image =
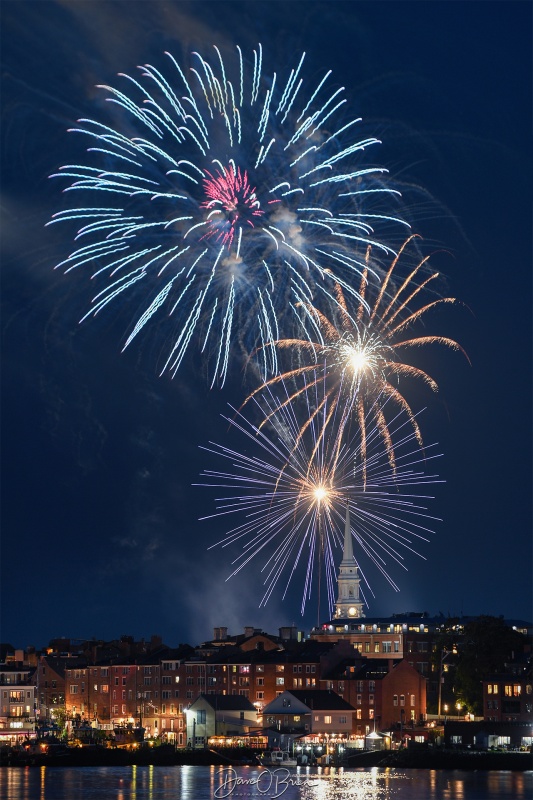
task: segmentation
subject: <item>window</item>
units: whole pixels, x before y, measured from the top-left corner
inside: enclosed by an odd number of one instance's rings
[[[166,685],[170,684],[172,680],[171,676],[166,676],[166,675],[162,677],[162,684]]]
[[[488,684],[487,690],[488,692],[488,694],[498,694],[498,685],[496,684]]]
[[[347,717],[344,715],[340,715],[338,720],[339,724],[347,724]]]
[[[380,644],[379,642],[375,642],[374,647],[374,651],[375,653],[379,653],[380,651]]]
[[[205,709],[201,709],[197,711],[196,720],[197,724],[206,724],[206,711]]]
[[[320,722],[320,716],[318,715],[314,715],[314,721],[316,722]]]
[[[356,712],[356,719],[361,720],[362,718],[362,711],[361,709],[357,709]]]
[[[284,672],[284,665],[277,664],[276,667],[276,672]]]
[[[263,700],[264,698],[264,692],[262,691],[257,691],[256,694],[256,699],[259,700]]]
[[[145,666],[143,669],[144,675],[151,675],[151,670],[152,670],[151,666]]]
[[[363,690],[363,681],[359,680],[358,680],[356,685],[357,691],[358,692],[362,692]]]
[[[357,694],[357,705],[361,705],[362,703],[362,696],[361,694]]]
[[[332,724],[332,716],[330,715],[325,715],[324,718],[324,724],[328,724],[328,725]]]
[[[255,669],[256,671],[256,673],[264,673],[264,665],[256,665]]]
[[[374,692],[375,690],[375,682],[374,680],[370,680],[368,686],[369,693],[370,692]]]
[[[239,668],[239,673],[244,674],[249,674],[250,672],[250,665],[241,665]]]
[[[394,652],[397,653],[399,652],[399,641],[394,641]]]
[[[365,653],[369,653],[370,651],[370,642],[365,642],[364,645],[364,651]]]
[[[171,691],[169,690],[163,690],[162,693],[162,699],[170,699],[171,697]]]
[[[372,708],[370,709],[369,710],[369,719],[374,719],[374,709]]]
[[[106,694],[109,693],[109,685],[107,684],[102,684],[101,687],[101,692]]]
[[[402,695],[400,695],[400,706],[405,706],[405,697],[402,693]]]
[[[369,705],[373,705],[374,703],[374,694],[370,694],[369,697]]]
[[[256,684],[259,686],[264,686],[264,678],[262,677],[257,677],[256,680]]]
[[[284,684],[284,678],[282,677],[276,677],[276,685],[279,686],[283,686]]]
[[[381,644],[383,645],[382,650],[383,653],[391,653],[392,651],[392,642],[388,641],[385,641]]]
[[[77,694],[78,692],[78,685],[74,684],[75,685],[70,685],[70,694]]]
[[[411,707],[414,707],[415,705],[415,696],[416,695],[412,694],[410,696],[410,703]]]

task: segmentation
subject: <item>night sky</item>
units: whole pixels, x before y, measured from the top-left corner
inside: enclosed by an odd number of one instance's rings
[[[21,647],[61,636],[76,638],[161,635],[168,644],[209,639],[216,624],[235,632],[250,624],[275,633],[280,625],[295,623],[307,630],[317,621],[314,601],[303,619],[300,614],[301,581],[296,582],[283,602],[278,590],[265,609],[258,609],[261,577],[253,566],[226,583],[231,561],[226,551],[206,549],[227,531],[228,521],[198,522],[214,510],[214,492],[192,486],[213,462],[198,446],[227,440],[226,403],[240,404],[246,395],[240,368],[235,368],[224,390],[209,390],[199,354],[194,348],[174,380],[157,375],[166,333],[155,328],[122,354],[122,343],[138,310],[126,302],[79,326],[93,294],[81,276],[52,269],[71,249],[72,229],[43,226],[61,206],[61,186],[47,176],[80,155],[85,144],[66,132],[80,116],[98,118],[101,98],[94,85],[114,83],[117,72],[133,73],[138,63],[163,64],[163,50],[179,53],[235,42],[250,52],[259,40],[265,51],[265,73],[292,68],[305,49],[311,82],[331,67],[353,110],[383,142],[377,157],[405,186],[421,186],[426,192],[407,191],[405,199],[426,248],[439,251],[431,264],[447,275],[448,292],[465,303],[444,314],[441,330],[464,345],[472,365],[456,353],[433,351],[428,367],[440,386],[439,394],[409,395],[416,408],[427,406],[423,426],[426,440],[438,442],[443,456],[437,469],[446,482],[436,489],[431,511],[443,519],[420,559],[409,559],[409,572],[395,573],[401,593],[376,579],[369,616],[426,610],[432,614],[491,614],[526,619],[533,617],[531,589],[531,3],[506,2],[111,2],[3,0],[2,13],[2,613],[0,639]]]

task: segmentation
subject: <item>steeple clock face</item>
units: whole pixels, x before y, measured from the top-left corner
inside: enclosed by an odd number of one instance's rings
[[[356,608],[352,606],[350,608],[349,606],[348,612],[349,616],[355,616],[356,614]]]

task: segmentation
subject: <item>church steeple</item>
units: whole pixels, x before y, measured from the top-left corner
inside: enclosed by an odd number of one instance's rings
[[[353,541],[351,531],[349,508],[347,504],[346,510],[346,514],[344,538],[343,555],[339,570],[338,583],[338,596],[335,608],[335,618],[349,618],[364,617],[363,608],[363,604],[359,596],[359,588],[360,580],[357,565],[354,558],[353,551]]]

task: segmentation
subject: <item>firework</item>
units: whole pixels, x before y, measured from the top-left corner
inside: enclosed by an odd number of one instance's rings
[[[355,417],[359,427],[363,482],[366,478],[367,418],[376,427],[385,443],[391,469],[395,469],[395,448],[385,413],[402,411],[406,414],[419,445],[423,445],[421,432],[413,410],[404,396],[400,380],[407,378],[421,381],[436,392],[438,384],[428,373],[405,362],[406,355],[412,348],[433,344],[439,344],[465,353],[458,343],[448,337],[428,335],[413,336],[409,333],[413,325],[437,305],[457,302],[453,297],[432,297],[427,303],[423,299],[430,286],[440,275],[435,271],[425,275],[427,258],[420,261],[403,280],[395,281],[395,273],[401,253],[413,237],[405,242],[380,282],[370,281],[368,270],[363,271],[358,294],[359,302],[351,314],[341,285],[335,284],[335,304],[330,305],[334,316],[330,319],[312,303],[301,303],[301,312],[307,335],[302,339],[281,339],[266,346],[290,352],[298,364],[290,369],[269,379],[249,396],[245,403],[268,387],[290,380],[294,388],[283,400],[281,406],[273,408],[263,421],[262,426],[282,407],[306,396],[310,386],[323,385],[322,400],[305,420],[300,429],[301,436],[315,416],[326,414],[322,429],[322,436],[330,424],[336,430],[337,446],[341,444],[344,427]]]
[[[89,139],[88,164],[69,164],[55,175],[71,182],[65,191],[82,199],[80,203],[55,214],[52,221],[76,224],[78,245],[58,266],[66,271],[88,269],[97,287],[88,316],[98,314],[110,304],[130,294],[139,313],[124,344],[126,348],[149,323],[168,318],[170,347],[162,368],[175,375],[193,338],[205,352],[213,382],[224,382],[234,344],[247,354],[255,347],[279,338],[278,321],[291,313],[299,302],[310,303],[318,286],[332,289],[335,279],[350,287],[364,267],[363,253],[368,245],[387,255],[390,223],[406,224],[389,212],[392,198],[400,193],[385,183],[385,169],[365,164],[363,152],[379,142],[373,137],[356,138],[360,120],[345,115],[343,88],[330,86],[330,71],[307,89],[303,78],[304,54],[288,76],[265,75],[260,45],[248,67],[239,48],[226,61],[216,46],[210,59],[195,52],[187,74],[171,54],[166,74],[150,64],[140,67],[139,78],[121,74],[123,89],[105,86],[111,120],[80,119],[75,130]],[[276,350],[263,348],[263,374],[276,372]]]
[[[284,403],[268,391],[257,402],[257,409],[270,415],[270,425],[261,429],[239,412],[228,418],[232,440],[239,436],[247,447],[245,451],[214,443],[204,449],[226,462],[227,468],[201,473],[206,482],[199,485],[225,490],[217,500],[216,513],[203,519],[232,515],[245,518],[215,545],[238,550],[230,578],[252,561],[262,558],[265,590],[260,605],[265,605],[280,580],[285,583],[284,596],[294,575],[303,573],[302,614],[310,597],[314,578],[325,574],[329,612],[334,607],[335,550],[342,547],[346,507],[350,512],[356,562],[367,590],[373,595],[363,562],[367,561],[398,591],[389,567],[406,568],[405,556],[417,553],[417,546],[428,539],[434,518],[428,515],[425,503],[429,498],[418,493],[422,485],[438,482],[436,476],[424,473],[426,462],[435,456],[431,445],[422,457],[408,419],[400,412],[390,433],[395,437],[396,469],[392,471],[383,447],[380,429],[367,427],[364,460],[359,436],[340,444],[327,425],[327,408],[318,395],[320,388],[316,383],[306,393],[309,422],[303,435],[292,403]],[[312,405],[322,408],[316,415],[311,410]]]

